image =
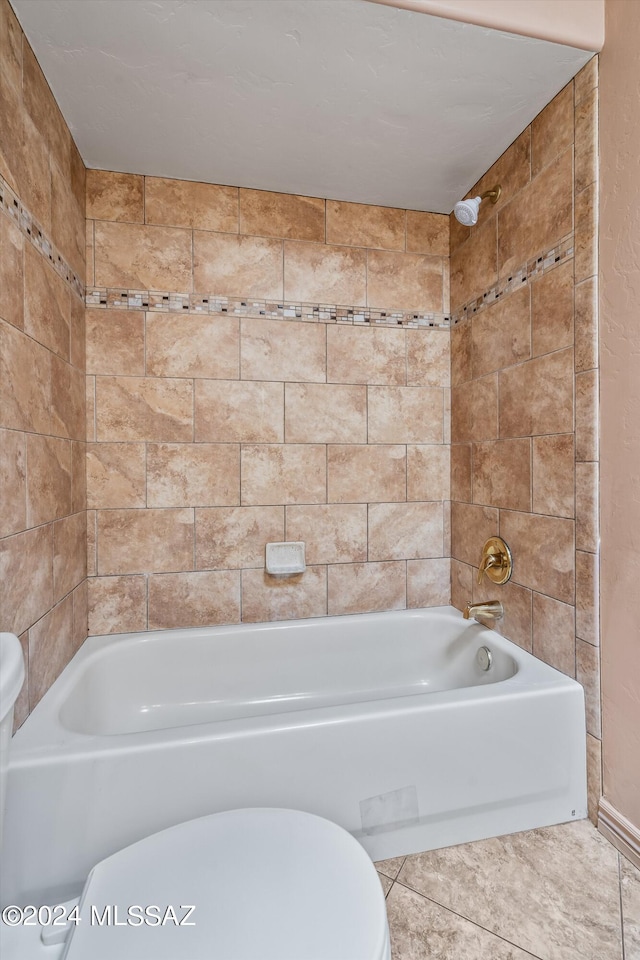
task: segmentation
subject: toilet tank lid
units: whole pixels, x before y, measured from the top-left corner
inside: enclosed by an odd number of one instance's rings
[[[81,897],[81,922],[73,928],[63,960],[173,960],[178,956],[196,960],[342,960],[381,960],[386,954],[388,935],[384,896],[374,866],[362,846],[346,831],[332,822],[305,812],[272,808],[255,808],[229,811],[182,823],[135,843],[94,866]],[[146,916],[144,907],[157,907],[152,916]],[[185,922],[182,926],[190,906],[195,908]],[[167,910],[172,907],[177,919]]]

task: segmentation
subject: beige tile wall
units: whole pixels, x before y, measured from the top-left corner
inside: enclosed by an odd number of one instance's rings
[[[89,570],[89,612],[91,633],[339,614],[446,603],[450,597],[448,511],[449,488],[448,405],[450,359],[448,329],[375,327],[237,316],[93,309],[87,311]],[[440,215],[98,171],[87,171],[87,212],[90,243],[87,285],[375,306],[443,314],[448,308],[448,218]],[[282,581],[264,574],[264,544],[284,539],[306,541],[308,570],[304,575]]]
[[[574,233],[574,256],[465,320],[452,330],[452,437],[451,460],[453,604],[460,607],[470,598],[500,597],[507,611],[498,629],[543,660],[583,683],[586,691],[591,816],[600,793],[600,689],[599,674],[597,486],[598,482],[597,225],[597,61],[596,57],[555,98],[476,185],[471,196],[500,182],[504,193],[495,207],[483,203],[478,226],[469,230],[451,219],[451,298],[454,311],[569,234]],[[498,532],[507,540],[514,554],[513,580],[503,587],[475,583],[483,539]]]
[[[87,636],[85,436],[84,302],[5,212],[0,212],[0,539],[0,628],[19,634],[28,666],[27,679],[15,709],[16,726],[21,723]],[[73,270],[84,277],[85,223],[85,170],[76,146],[7,0],[0,0],[0,173]]]

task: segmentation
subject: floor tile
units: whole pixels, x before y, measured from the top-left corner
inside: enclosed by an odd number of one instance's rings
[[[403,886],[395,882],[387,900],[387,904],[393,960],[469,960],[530,960],[531,954],[526,952]]]
[[[376,862],[375,865],[378,872],[394,880],[397,876],[402,866],[405,861],[406,857],[402,856]]]
[[[386,876],[378,872],[378,874],[383,890],[385,897],[387,897],[393,885],[393,881]]]
[[[399,881],[447,908],[544,960],[622,960],[620,902],[616,851],[587,820],[420,854],[408,857],[400,871]]]
[[[640,871],[623,856],[619,855],[620,863],[621,893],[624,939],[624,952],[625,960],[640,960]]]

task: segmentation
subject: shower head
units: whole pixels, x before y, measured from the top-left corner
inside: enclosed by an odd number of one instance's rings
[[[501,188],[498,184],[497,186],[474,198],[471,198],[457,202],[454,207],[454,214],[458,222],[466,226],[472,226],[477,224],[479,208],[483,199],[490,198],[492,203],[496,203],[501,195]]]

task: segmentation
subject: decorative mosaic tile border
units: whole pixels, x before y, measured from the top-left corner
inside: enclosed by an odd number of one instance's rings
[[[504,280],[495,284],[481,295],[465,304],[451,316],[405,311],[384,310],[365,307],[234,298],[212,295],[92,287],[86,289],[86,306],[93,308],[140,310],[155,312],[177,312],[217,315],[228,315],[314,322],[411,328],[447,328],[457,325],[495,303],[500,298],[572,258],[574,254],[574,239],[572,233],[550,249],[531,259]]]
[[[47,236],[38,221],[31,214],[0,174],[0,210],[11,219],[19,228],[22,233],[31,243],[51,264],[55,270],[72,288],[77,295],[83,299],[85,294],[85,287],[83,282],[73,270],[55,246]]]
[[[428,327],[449,328],[449,317],[438,314],[384,310],[366,307],[233,298],[210,295],[91,287],[86,290],[86,307],[97,308],[226,315],[315,322],[402,327],[411,328]]]
[[[494,304],[497,300],[538,276],[548,272],[573,257],[574,253],[574,237],[571,233],[552,248],[531,259],[503,281],[499,281],[481,295],[465,304],[451,315],[450,325],[454,326]]]
[[[504,280],[495,284],[480,296],[466,303],[450,316],[442,314],[387,310],[358,306],[272,301],[226,297],[213,294],[195,294],[161,291],[149,291],[114,288],[86,287],[47,236],[40,225],[0,174],[0,210],[16,223],[23,234],[53,266],[56,271],[91,308],[141,310],[155,312],[179,312],[214,315],[227,315],[312,322],[410,328],[450,328],[477,314],[513,290],[556,267],[574,256],[574,234],[567,236],[552,248],[529,260]]]

